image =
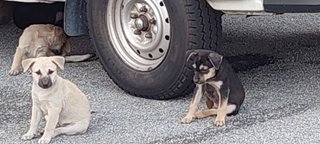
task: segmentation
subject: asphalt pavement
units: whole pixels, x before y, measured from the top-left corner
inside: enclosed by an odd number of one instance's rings
[[[52,144],[82,144],[89,143],[100,144],[123,143],[127,144],[154,143],[176,144],[181,143],[227,144],[236,143],[242,144],[279,143],[283,144],[302,143],[320,143],[320,104],[320,57],[320,14],[287,14],[283,15],[251,17],[247,18],[243,16],[223,16],[223,45],[219,51],[228,58],[233,65],[243,83],[246,90],[246,99],[238,115],[227,118],[226,125],[222,127],[214,127],[212,118],[197,120],[188,125],[180,124],[180,119],[186,114],[191,97],[187,96],[180,98],[166,101],[152,100],[135,97],[127,94],[115,85],[107,75],[98,61],[75,63],[67,63],[64,71],[60,72],[61,76],[72,81],[89,96],[93,112],[91,124],[87,133],[75,136],[58,136],[52,140]],[[32,78],[25,73],[15,77],[7,76],[21,31],[12,24],[0,25],[0,144],[22,144],[37,143],[39,138],[29,141],[24,141],[19,138],[28,131],[31,109],[31,86]],[[81,53],[94,52],[93,47],[88,37],[73,37],[72,41],[77,52]]]

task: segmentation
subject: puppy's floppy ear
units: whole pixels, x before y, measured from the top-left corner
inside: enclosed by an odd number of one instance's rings
[[[59,69],[63,70],[64,68],[65,58],[61,56],[53,56],[49,58],[51,59],[50,60],[55,64],[56,64]]]
[[[62,49],[62,54],[63,56],[66,55],[66,54],[71,52],[71,44],[69,39],[65,38],[65,42],[61,49]]]
[[[194,59],[198,54],[199,53],[193,50],[188,50],[186,53],[187,57],[188,56],[186,60],[188,62],[194,60]]]
[[[54,26],[53,30],[56,37],[60,39],[59,40],[62,44],[63,42],[63,45],[61,49],[62,50],[62,54],[63,56],[67,54],[68,53],[70,53],[72,47],[71,46],[70,39],[69,41],[68,37],[64,31],[63,28],[62,28],[58,26]]]
[[[195,59],[198,55],[198,52],[197,52],[193,50],[188,50],[186,53],[187,56],[186,63],[187,68],[191,70],[193,69],[192,65],[194,64],[195,60]]]
[[[30,68],[31,70],[31,68],[35,62],[36,60],[36,58],[28,58],[30,59],[26,59],[22,61],[22,65],[24,72],[28,71]]]
[[[210,52],[208,56],[210,62],[213,66],[215,70],[219,70],[220,67],[223,59],[223,56],[215,52]]]

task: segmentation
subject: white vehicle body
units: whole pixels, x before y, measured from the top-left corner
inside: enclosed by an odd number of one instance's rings
[[[298,12],[319,12],[320,6],[320,1],[316,0],[307,0],[303,1],[299,0],[207,0],[207,1],[212,8],[223,12],[226,14],[230,14],[253,15],[268,15],[285,13]],[[29,3],[46,3],[61,2],[65,2],[68,0],[5,0],[8,1],[22,2]]]
[[[249,11],[260,12],[264,10],[263,5],[263,0],[207,0],[208,2],[213,8],[217,10],[228,11]],[[29,3],[47,3],[60,2],[64,2],[67,0],[5,0],[8,1],[24,2]]]
[[[61,2],[65,2],[65,0],[5,0],[8,1],[20,2],[33,3],[46,3]]]
[[[245,11],[260,12],[264,11],[263,2],[263,0],[207,0],[208,2],[214,9],[224,11]]]

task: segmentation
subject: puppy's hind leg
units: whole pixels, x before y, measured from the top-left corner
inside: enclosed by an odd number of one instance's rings
[[[217,110],[213,108],[214,104],[214,103],[210,98],[206,97],[206,101],[207,109],[202,111],[197,111],[195,114],[195,118],[199,119],[207,117],[212,115],[216,115],[217,114]]]
[[[62,134],[69,135],[81,134],[86,132],[89,126],[89,122],[90,120],[88,119],[87,119],[64,126],[63,126],[55,129],[53,137],[57,136]]]
[[[195,113],[195,117],[199,119],[204,118],[215,115],[217,115],[217,109],[213,108],[214,109],[208,109],[201,111],[199,111]],[[236,105],[232,104],[228,104],[227,106],[227,110],[226,111],[227,115],[233,113],[236,109]]]
[[[205,110],[196,112],[195,115],[196,118],[198,119],[205,118],[210,116],[217,115],[217,109],[207,109]]]

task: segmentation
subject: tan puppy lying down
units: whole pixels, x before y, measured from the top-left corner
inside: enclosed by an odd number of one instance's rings
[[[42,116],[45,116],[46,123],[43,136],[40,138],[39,143],[49,143],[52,138],[58,135],[62,134],[71,135],[85,133],[89,125],[90,119],[90,107],[89,102],[85,94],[74,84],[68,80],[64,79],[56,74],[58,69],[63,70],[64,66],[65,59],[60,56],[54,56],[52,57],[48,57],[32,58],[24,60],[22,64],[24,71],[31,71],[33,76],[32,93],[32,113],[29,131],[24,135],[23,134],[22,139],[27,140],[34,138],[36,135],[38,130],[37,129]]]
[[[71,51],[71,46],[66,34],[65,34],[63,28],[49,24],[35,24],[26,28],[23,32],[19,39],[19,43],[16,50],[11,68],[8,75],[17,75],[21,73],[22,69],[21,62],[25,59],[29,58],[33,58],[45,56],[55,56],[55,55],[65,56],[66,60],[68,62],[77,62],[86,60],[92,57],[95,54],[76,55],[70,56],[66,56],[65,55]]]

